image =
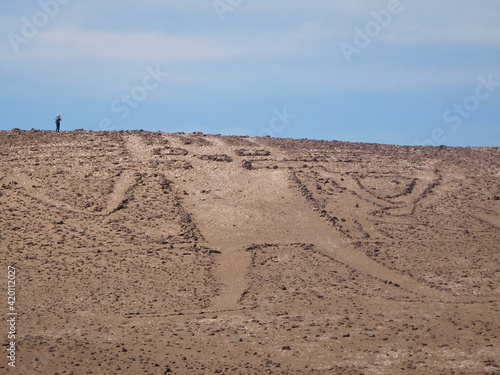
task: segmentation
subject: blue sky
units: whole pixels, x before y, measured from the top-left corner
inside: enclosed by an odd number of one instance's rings
[[[411,145],[426,144],[461,146],[500,146],[500,0],[443,0],[439,2],[406,0],[310,1],[240,0],[170,0],[114,1],[41,0],[4,2],[0,6],[0,75],[1,95],[0,130],[21,129],[54,129],[54,118],[59,112],[63,118],[62,129],[113,130],[139,129],[169,132],[200,132],[216,134],[258,135]]]

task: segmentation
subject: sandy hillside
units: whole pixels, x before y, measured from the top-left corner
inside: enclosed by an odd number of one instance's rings
[[[0,132],[0,277],[3,283],[1,343],[8,349],[7,266],[16,267],[16,368],[10,368],[5,354],[0,357],[0,374],[397,374],[500,374],[500,148],[408,147],[302,140],[136,132],[65,132],[15,131]]]

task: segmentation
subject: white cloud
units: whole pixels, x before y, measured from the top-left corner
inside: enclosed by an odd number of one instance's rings
[[[159,34],[141,33],[122,33],[99,31],[82,32],[73,30],[67,31],[47,33],[43,35],[42,43],[50,48],[42,52],[45,58],[51,58],[52,54],[51,49],[57,49],[59,58],[61,54],[67,59],[91,58],[108,61],[150,61],[165,62],[189,60],[201,60],[224,59],[233,57],[241,52],[230,48],[227,44],[208,37],[192,36],[172,36]]]
[[[34,68],[60,75],[61,81],[70,76],[72,82],[88,80],[88,76],[74,77],[74,65],[94,64],[99,65],[98,78],[109,76],[109,81],[117,81],[135,69],[151,64],[173,67],[172,76],[196,85],[222,85],[243,90],[256,86],[251,80],[257,76],[273,77],[273,82],[309,90],[326,88],[360,90],[404,90],[420,86],[458,84],[474,79],[481,66],[468,67],[461,61],[453,62],[455,69],[449,69],[451,61],[444,55],[450,47],[461,49],[464,57],[472,47],[485,46],[497,49],[500,45],[500,14],[493,12],[497,0],[480,5],[463,0],[446,0],[436,3],[401,0],[404,10],[401,14],[395,15],[391,23],[371,45],[357,57],[355,66],[346,64],[339,48],[339,42],[352,42],[355,27],[361,27],[372,18],[370,11],[386,9],[388,0],[362,0],[354,2],[314,0],[307,1],[248,0],[228,15],[228,22],[220,22],[212,6],[212,1],[186,0],[146,0],[141,2],[125,0],[106,2],[70,2],[53,21],[15,55],[6,43],[0,45],[0,62],[4,71],[20,75]],[[149,28],[142,18],[135,24],[133,16],[136,11],[156,17],[164,14],[166,27],[157,26]],[[242,62],[256,70],[240,77],[237,81],[219,78],[237,77]],[[170,24],[180,13],[187,24],[177,29]],[[437,63],[429,58],[440,48],[442,60]],[[403,54],[410,49],[417,61],[408,61]],[[266,82],[258,82],[263,90]],[[8,17],[0,15],[0,22]],[[387,56],[377,51],[388,51]]]
[[[244,58],[253,59],[265,58],[302,57],[312,56],[315,52],[314,48],[309,45],[311,39],[324,38],[319,31],[287,33],[259,33],[258,37],[253,36],[232,36],[220,37],[213,35],[169,35],[158,33],[145,33],[141,32],[125,33],[104,31],[68,30],[46,31],[42,32],[25,46],[21,46],[22,53],[16,55],[6,47],[0,57],[0,61],[15,61],[19,59],[41,63],[45,61],[54,61],[95,60],[112,63],[119,62],[145,62],[160,63],[183,62],[198,62]]]

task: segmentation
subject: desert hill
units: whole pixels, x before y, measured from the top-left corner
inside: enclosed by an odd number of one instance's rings
[[[75,131],[61,132],[12,130],[0,133],[0,277],[7,283],[7,266],[16,266],[17,355],[15,368],[8,367],[6,356],[0,358],[0,374],[432,374],[500,374],[500,148],[410,147],[337,142],[134,131],[102,132]],[[7,344],[8,323],[4,320],[2,341]],[[7,317],[7,291],[5,287],[2,314]]]

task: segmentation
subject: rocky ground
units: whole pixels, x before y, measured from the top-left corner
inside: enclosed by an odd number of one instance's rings
[[[0,133],[0,277],[4,282],[1,332],[4,349],[8,348],[7,266],[16,266],[16,368],[10,368],[6,354],[0,357],[0,374],[427,374],[500,374],[500,148],[411,147],[304,140],[138,132],[55,132],[14,130]]]

